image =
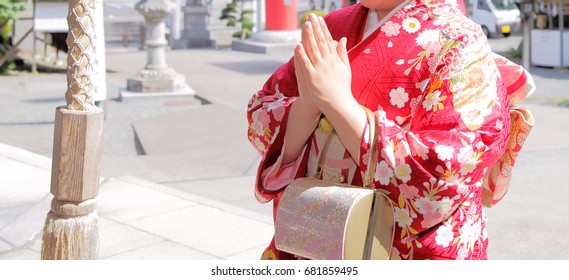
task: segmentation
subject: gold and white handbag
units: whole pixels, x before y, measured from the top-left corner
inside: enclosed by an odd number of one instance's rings
[[[313,174],[308,177],[296,179],[286,187],[278,205],[275,223],[275,244],[278,249],[304,258],[326,260],[389,259],[391,252],[394,236],[394,226],[393,205],[383,190],[375,189],[373,184],[378,150],[378,142],[375,136],[376,120],[372,112],[365,108],[370,125],[368,131],[370,136],[369,163],[365,175],[363,187],[320,179],[322,171],[322,164],[332,139],[337,136],[332,129],[327,136],[324,144],[319,154]]]

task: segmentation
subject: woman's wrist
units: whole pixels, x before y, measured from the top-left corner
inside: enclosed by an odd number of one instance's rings
[[[354,160],[354,161],[359,162],[359,155],[363,132],[364,132],[367,122],[366,113],[359,103],[355,99],[351,98],[352,99],[343,100],[335,103],[323,110],[323,112],[336,130],[342,142],[347,149]]]
[[[293,106],[296,106],[299,111],[300,111],[307,116],[317,118],[321,115],[321,111],[314,103],[309,97],[304,96],[300,95],[294,103]]]
[[[310,136],[316,127],[321,113],[319,109],[314,105],[310,99],[306,100],[305,97],[300,96],[293,103],[289,113],[285,137],[285,144],[283,162],[286,164],[296,159],[300,155]]]
[[[352,97],[352,93],[349,92],[345,96],[349,96],[340,100],[327,100],[319,103],[319,107],[322,112],[323,113],[328,116],[337,115],[342,116],[354,112],[357,108],[361,109],[360,104]]]

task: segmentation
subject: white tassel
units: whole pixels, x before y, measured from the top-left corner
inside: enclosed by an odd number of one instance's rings
[[[99,245],[98,222],[98,215],[96,211],[92,211],[84,215],[74,216],[76,215],[65,215],[56,211],[61,209],[53,206],[55,202],[52,201],[52,210],[47,215],[42,239],[41,258],[44,260],[92,260],[98,258]],[[66,204],[65,206],[68,210],[72,204]],[[73,205],[78,208],[82,205]],[[78,212],[76,208],[73,212]]]

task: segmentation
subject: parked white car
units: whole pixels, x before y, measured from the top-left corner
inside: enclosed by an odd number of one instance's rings
[[[466,9],[468,14],[474,22],[480,25],[484,33],[487,37],[491,37],[501,35],[508,37],[511,33],[519,30],[521,25],[521,18],[519,9],[515,5],[513,0],[466,0],[465,3]]]

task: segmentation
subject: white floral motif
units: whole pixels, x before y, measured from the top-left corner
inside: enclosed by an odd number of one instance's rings
[[[421,27],[420,21],[415,18],[405,18],[402,23],[403,25],[404,30],[408,32],[409,33],[414,33],[418,31]]]
[[[429,148],[418,139],[417,135],[413,134],[414,133],[409,133],[410,138],[409,143],[410,141],[410,146],[412,149],[411,151],[413,156],[418,156],[424,160],[428,159],[428,156]]]
[[[265,130],[268,126],[270,121],[270,117],[265,110],[259,110],[252,113],[252,117],[253,121],[251,125],[251,127],[255,132],[258,136],[264,136],[265,134]]]
[[[434,106],[438,106],[438,105],[440,101],[440,96],[441,92],[438,90],[435,91],[429,94],[425,97],[425,99],[422,104],[423,108],[424,108],[427,110],[432,110]]]
[[[404,162],[406,157],[407,157],[412,154],[411,153],[410,147],[407,141],[400,141],[397,145],[396,151],[394,153],[395,157],[398,161],[399,162]],[[400,135],[399,134],[398,138],[402,138],[406,136]]]
[[[460,171],[461,175],[465,175],[475,170],[476,167],[478,163],[477,159],[473,158],[471,158],[467,161],[462,163],[461,169]]]
[[[396,89],[392,89],[389,95],[390,95],[390,100],[391,104],[398,107],[398,108],[402,108],[409,99],[409,95],[408,94],[403,87],[399,87]]]
[[[443,197],[441,201],[440,199],[440,213],[444,215],[449,214],[452,209],[454,204],[454,200],[448,197]]]
[[[466,146],[459,149],[459,153],[457,155],[457,160],[461,163],[466,163],[470,161],[474,156],[474,151],[472,147],[470,146]]]
[[[379,179],[380,184],[385,185],[389,184],[390,181],[393,176],[393,172],[392,170],[385,161],[382,161],[376,166],[375,177],[378,181]]]
[[[267,110],[270,111],[274,110],[281,107],[285,105],[286,103],[284,100],[284,98],[286,97],[277,95],[279,97],[276,101],[272,102],[267,105]]]
[[[466,244],[470,244],[475,242],[481,234],[481,226],[479,222],[475,222],[471,220],[466,220],[461,229],[461,233],[460,237],[461,243]]]
[[[405,163],[395,167],[394,172],[395,176],[405,183],[409,181],[411,178],[411,168],[409,164],[408,164]]]
[[[413,219],[411,218],[407,209],[395,208],[395,220],[398,224],[398,226],[402,228],[411,225],[413,221]]]
[[[449,224],[445,224],[443,225],[437,229],[436,234],[435,240],[436,244],[445,248],[449,246],[454,238],[453,227]]]
[[[465,260],[468,256],[469,255],[469,251],[468,246],[459,246],[457,254],[457,260]]]
[[[399,187],[401,193],[404,197],[406,199],[413,199],[419,197],[419,190],[414,186],[409,185],[405,184],[400,184]]]
[[[435,201],[430,199],[426,197],[421,197],[415,201],[415,203],[418,209],[418,212],[422,214],[439,212],[441,206],[439,201]]]
[[[460,148],[459,152],[457,155],[457,159],[460,164],[461,162],[461,168],[460,172],[462,175],[466,175],[470,172],[474,171],[478,163],[478,159],[475,156],[474,149],[470,146],[465,146],[467,147]]]
[[[385,33],[387,37],[396,36],[400,33],[400,30],[401,26],[397,23],[391,22],[393,21],[388,21],[381,27],[381,31]]]
[[[428,54],[437,54],[441,51],[442,47],[439,37],[440,32],[439,29],[426,29],[420,33],[415,40],[416,40],[417,44],[427,51]]]
[[[455,147],[443,145],[439,145],[435,147],[435,152],[437,153],[437,157],[438,159],[443,161],[447,160],[451,160],[453,158],[454,148]]]

